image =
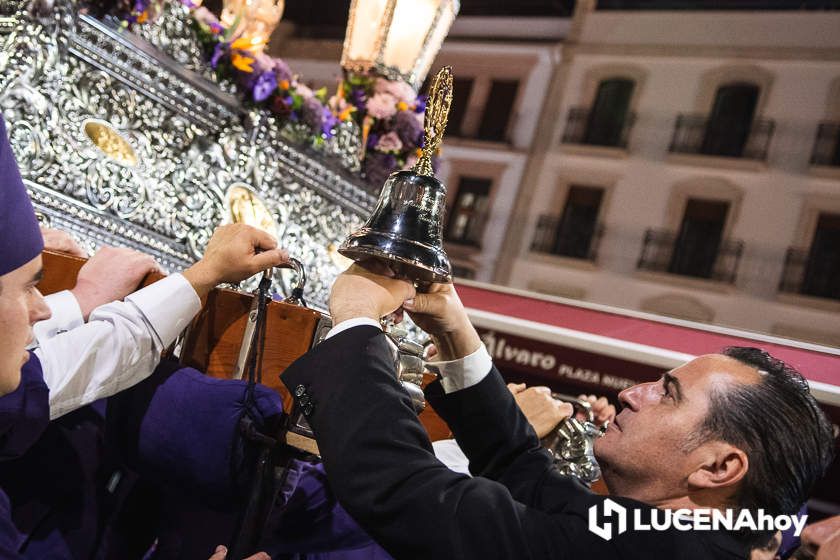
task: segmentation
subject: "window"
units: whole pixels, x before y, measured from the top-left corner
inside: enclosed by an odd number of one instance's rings
[[[734,157],[741,157],[748,141],[759,96],[759,87],[750,83],[737,82],[724,85],[717,89],[713,106],[707,122],[705,133],[700,151],[704,154]]]
[[[676,236],[668,271],[675,274],[705,278],[712,278],[729,209],[729,202],[694,198],[688,198],[681,225]]]
[[[808,256],[801,292],[804,294],[827,298],[840,299],[840,214],[820,213]]]
[[[449,218],[445,237],[447,241],[469,245],[480,246],[488,209],[490,188],[492,183],[491,179],[471,177],[461,177],[458,185],[457,194]]]
[[[455,137],[463,135],[462,127],[464,119],[467,113],[468,106],[474,83],[473,78],[455,78],[453,85],[453,97],[449,116],[446,129],[446,134]],[[422,91],[428,91],[427,88]]]
[[[596,95],[589,112],[583,143],[592,145],[613,146],[624,146],[623,138],[625,127],[628,123],[628,114],[630,103],[635,85],[634,81],[622,77],[600,81]]]
[[[506,141],[507,131],[514,108],[519,86],[518,80],[493,80],[490,89],[484,108],[479,128],[478,135],[480,139],[492,141]]]
[[[826,121],[819,124],[811,159],[811,164],[816,165],[840,167],[840,122],[832,122]]]
[[[475,279],[475,271],[473,268],[452,263],[452,275],[458,278],[467,279]]]
[[[556,230],[556,236],[552,253],[573,258],[589,259],[597,228],[597,222],[604,192],[602,188],[578,186],[570,186],[565,206]]]

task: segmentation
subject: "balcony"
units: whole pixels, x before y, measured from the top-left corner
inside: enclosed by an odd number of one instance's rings
[[[699,278],[730,284],[734,284],[744,245],[742,240],[722,240],[717,243],[706,241],[698,243],[693,243],[680,239],[678,235],[670,231],[648,229],[645,233],[642,250],[637,263],[637,269],[642,270]]]
[[[579,230],[573,235],[561,235],[562,219],[552,215],[540,215],[530,251],[593,262],[597,261],[597,252],[604,229],[603,224],[598,224],[590,231]]]
[[[803,295],[836,300],[840,300],[840,267],[835,256],[833,263],[830,259],[811,259],[808,249],[792,248],[787,250],[783,272],[779,286],[779,291],[783,293]]]
[[[840,122],[823,122],[819,124],[810,162],[813,166],[840,167]]]
[[[764,119],[756,119],[745,125],[741,120],[711,119],[703,115],[680,114],[677,118],[674,132],[669,149],[670,153],[740,158],[765,162],[775,126],[774,120]]]
[[[571,107],[568,113],[567,121],[561,142],[568,144],[576,144],[611,147],[626,149],[628,144],[628,138],[636,117],[635,112],[627,112],[623,119],[609,120],[592,118],[592,113],[588,108],[578,107]]]

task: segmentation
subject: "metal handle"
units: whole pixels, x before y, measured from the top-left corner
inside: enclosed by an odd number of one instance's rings
[[[297,275],[297,284],[292,288],[291,293],[284,301],[287,303],[307,307],[307,305],[303,297],[304,290],[306,285],[307,279],[306,273],[303,264],[297,258],[290,258],[287,268],[289,268],[295,271]]]

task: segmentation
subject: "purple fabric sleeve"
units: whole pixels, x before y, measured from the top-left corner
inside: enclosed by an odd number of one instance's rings
[[[286,483],[281,491],[277,507],[264,534],[263,548],[271,555],[295,553],[299,559],[322,560],[357,560],[368,559],[385,560],[391,558],[355,521],[337,501],[330,488],[322,463],[293,461]]]
[[[110,399],[108,409],[110,437],[116,435],[123,459],[144,478],[197,498],[210,505],[226,507],[242,498],[249,463],[248,448],[240,435],[239,420],[246,414],[251,417],[257,429],[271,433],[272,427],[282,418],[282,399],[278,393],[259,384],[255,388],[254,407],[246,407],[246,381],[211,378],[193,369],[162,363],[152,376],[140,384]]]

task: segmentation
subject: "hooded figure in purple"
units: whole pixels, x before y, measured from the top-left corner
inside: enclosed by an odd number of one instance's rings
[[[39,437],[49,422],[49,390],[44,382],[42,371],[37,358],[25,350],[32,337],[32,326],[35,322],[49,318],[50,312],[36,287],[41,275],[41,255],[43,240],[31,203],[19,173],[10,145],[4,120],[0,117],[0,460],[4,461],[23,455]],[[12,522],[10,505],[6,494],[0,488],[0,558],[16,558],[20,535]]]

